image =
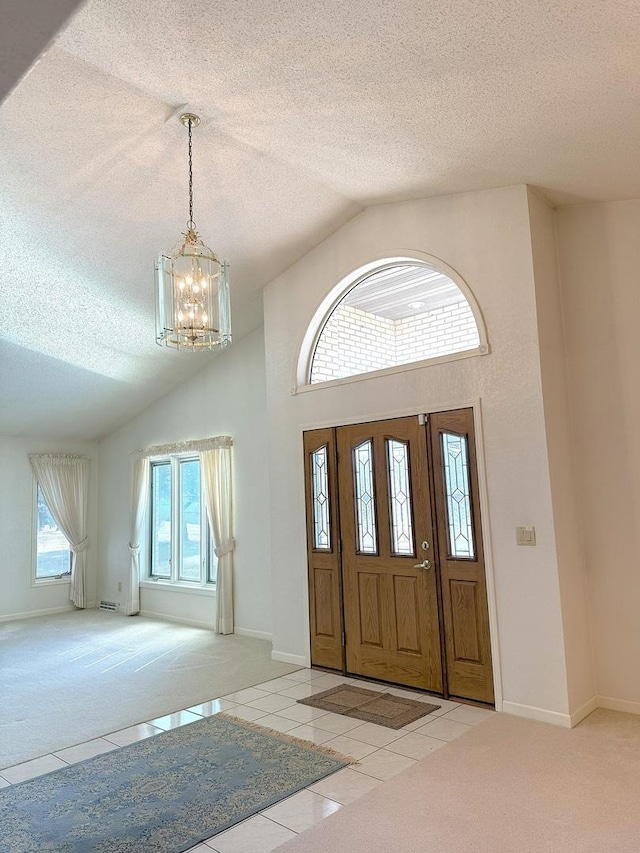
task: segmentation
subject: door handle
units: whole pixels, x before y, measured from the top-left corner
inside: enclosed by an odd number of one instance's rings
[[[425,570],[429,570],[431,568],[432,564],[430,560],[426,559],[421,563],[415,565],[414,568],[420,568]]]

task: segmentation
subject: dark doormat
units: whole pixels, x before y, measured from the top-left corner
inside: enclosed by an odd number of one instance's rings
[[[441,706],[397,696],[392,694],[378,692],[346,684],[315,694],[308,698],[298,700],[299,703],[395,729],[399,729],[412,722],[435,711]]]

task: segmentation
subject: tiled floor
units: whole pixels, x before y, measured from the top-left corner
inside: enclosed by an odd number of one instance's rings
[[[322,744],[359,761],[316,783],[192,849],[193,853],[269,853],[299,833],[371,790],[464,733],[491,715],[489,711],[408,691],[304,669],[241,691],[29,761],[0,771],[0,788],[23,781],[99,754],[222,711],[317,744]],[[394,730],[302,705],[295,701],[342,683],[352,683],[442,705],[439,709],[399,730]]]

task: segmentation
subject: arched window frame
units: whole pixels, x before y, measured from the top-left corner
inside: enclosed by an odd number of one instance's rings
[[[397,253],[389,253],[362,265],[343,276],[322,301],[316,310],[307,326],[299,350],[292,383],[292,393],[295,394],[425,367],[446,362],[488,354],[490,350],[485,324],[480,307],[473,293],[465,281],[453,268],[437,257],[425,253],[405,250]],[[327,321],[344,297],[362,281],[373,273],[397,263],[410,263],[434,268],[446,275],[458,286],[472,311],[478,332],[479,346],[472,349],[426,359],[322,382],[311,383],[311,370],[317,343]]]

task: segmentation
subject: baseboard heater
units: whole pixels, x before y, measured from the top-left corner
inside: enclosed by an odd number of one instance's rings
[[[117,611],[118,607],[117,602],[105,601],[101,600],[99,606],[99,610],[113,611]]]

